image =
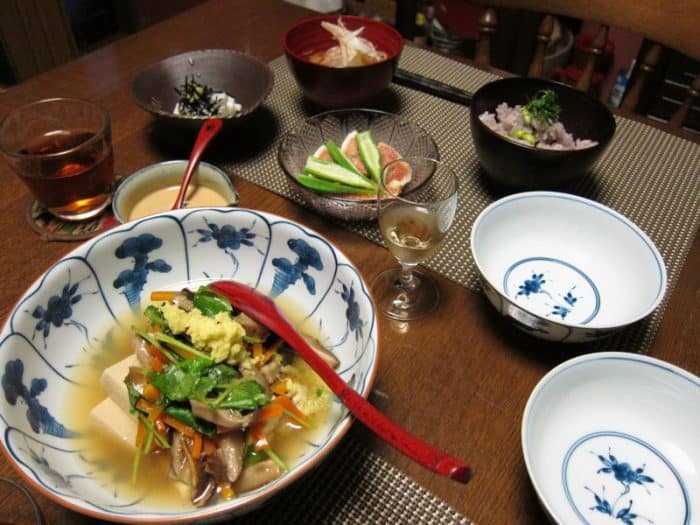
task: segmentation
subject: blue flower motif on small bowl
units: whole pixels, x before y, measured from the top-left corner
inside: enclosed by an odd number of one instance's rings
[[[574,511],[584,524],[611,523],[606,516],[623,525],[637,525],[649,523],[663,523],[687,525],[690,521],[689,499],[686,486],[676,467],[652,445],[635,436],[619,432],[597,432],[583,437],[575,442],[566,454],[562,469],[562,477],[567,498]],[[600,446],[605,446],[605,451],[601,453]]]
[[[582,271],[566,261],[549,257],[530,257],[515,262],[506,271],[503,280],[505,294],[534,314],[544,317],[552,317],[583,325],[595,318],[600,308],[600,295],[593,281]]]

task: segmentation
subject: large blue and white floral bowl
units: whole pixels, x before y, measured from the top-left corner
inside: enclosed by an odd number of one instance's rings
[[[127,223],[96,237],[62,258],[32,284],[8,317],[0,337],[0,371],[3,394],[0,399],[0,426],[3,452],[35,490],[76,511],[103,519],[131,523],[201,521],[244,512],[257,506],[316,466],[337,444],[352,423],[347,411],[335,401],[329,420],[288,472],[272,483],[231,500],[196,509],[185,500],[182,504],[152,502],[129,487],[130,480],[116,479],[107,467],[91,461],[85,437],[87,412],[83,398],[96,396],[81,382],[94,367],[100,370],[119,359],[124,352],[110,346],[109,330],[147,303],[150,290],[191,288],[211,280],[230,279],[246,283],[273,297],[303,333],[319,334],[321,342],[339,358],[339,374],[365,397],[369,394],[377,367],[377,323],[373,301],[359,272],[344,254],[313,230],[281,217],[249,210],[224,208],[174,211]]]
[[[540,501],[554,523],[604,525],[687,525],[697,522],[700,511],[700,429],[700,378],[676,366],[651,357],[619,352],[602,352],[571,359],[552,369],[535,387],[525,407],[521,432],[523,453],[528,473]]]
[[[493,202],[480,213],[473,225],[471,235],[471,250],[480,275],[484,293],[499,312],[528,334],[548,340],[567,342],[584,342],[609,335],[646,317],[661,303],[667,284],[666,269],[662,257],[652,241],[640,228],[618,212],[597,202],[570,194],[542,191],[518,193]]]

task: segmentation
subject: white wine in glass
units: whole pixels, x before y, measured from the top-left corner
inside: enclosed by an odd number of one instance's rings
[[[386,166],[378,189],[377,204],[379,226],[386,245],[402,267],[383,272],[372,285],[373,295],[380,309],[385,315],[398,320],[410,320],[422,317],[433,311],[439,303],[439,292],[435,284],[423,273],[415,270],[416,266],[430,257],[438,250],[454,219],[457,203],[457,179],[453,170],[443,162],[428,158],[408,158],[398,160]],[[422,181],[419,186],[412,188],[410,183],[406,186],[406,190],[397,195],[392,184],[392,173],[411,169],[412,179]]]

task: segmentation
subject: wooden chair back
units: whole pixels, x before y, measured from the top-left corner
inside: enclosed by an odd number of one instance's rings
[[[660,2],[656,0],[636,0],[617,2],[606,0],[588,0],[577,2],[566,0],[490,0],[474,2],[487,7],[480,21],[480,37],[476,45],[475,60],[479,65],[489,65],[491,61],[491,41],[498,28],[497,7],[512,8],[543,13],[536,37],[537,41],[532,61],[527,76],[542,76],[546,48],[553,30],[554,15],[570,17],[600,23],[600,29],[590,46],[590,55],[576,84],[577,89],[589,91],[597,61],[602,55],[607,42],[609,27],[613,26],[642,35],[655,43],[642,57],[625,93],[621,106],[623,110],[635,111],[650,77],[656,69],[665,48],[673,49],[695,60],[700,60],[700,3],[696,0],[676,0],[672,2]],[[690,85],[683,103],[667,124],[678,130],[682,125],[690,108],[700,93],[700,74]]]

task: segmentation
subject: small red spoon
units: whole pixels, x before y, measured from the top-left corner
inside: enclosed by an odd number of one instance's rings
[[[228,298],[234,307],[270,329],[292,346],[295,350],[323,380],[355,417],[388,443],[406,455],[432,471],[465,484],[470,476],[470,469],[468,465],[412,435],[379,411],[363,397],[350,387],[336,373],[309,345],[303,337],[280,312],[272,300],[250,287],[234,281],[217,281],[207,285],[213,290]]]
[[[171,209],[180,209],[183,205],[189,184],[203,152],[213,138],[218,134],[222,127],[223,123],[222,119],[216,118],[212,118],[205,121],[200,128],[199,132],[190,155],[189,160],[180,187],[177,197]]]

